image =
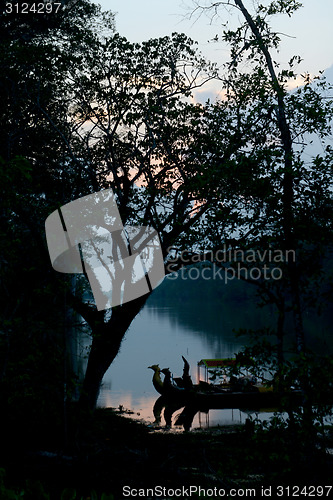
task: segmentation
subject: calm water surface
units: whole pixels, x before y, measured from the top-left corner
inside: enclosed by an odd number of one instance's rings
[[[245,339],[236,335],[234,331],[243,328],[261,328],[270,324],[275,325],[275,310],[265,309],[257,309],[253,297],[243,297],[238,300],[239,294],[229,300],[207,297],[208,289],[203,288],[205,284],[192,284],[191,293],[187,296],[186,289],[171,294],[174,284],[162,284],[160,292],[153,295],[133,322],[125,337],[119,354],[105,375],[98,402],[98,407],[123,407],[134,412],[132,418],[141,419],[151,423],[155,422],[152,409],[154,404],[159,395],[152,386],[153,372],[147,367],[156,363],[162,368],[169,367],[174,376],[181,376],[183,368],[182,354],[190,363],[192,380],[197,383],[197,362],[204,358],[216,358],[233,357],[245,343]],[[196,415],[192,428],[243,423],[248,415],[238,410],[210,410],[209,414],[201,413]],[[320,336],[320,340],[314,338],[314,342],[320,342],[325,350],[328,344],[333,345],[329,330],[324,320],[320,329],[315,323],[316,334]],[[87,337],[80,346],[86,350],[90,342]],[[258,418],[266,418],[272,414],[260,414]],[[311,319],[308,326],[311,330]],[[181,409],[174,414],[180,414]]]
[[[130,328],[123,343],[120,353],[105,375],[97,406],[106,407],[117,407],[121,404],[124,408],[134,410],[134,417],[150,422],[154,421],[152,409],[155,401],[160,396],[153,387],[152,382],[153,371],[147,368],[152,364],[159,364],[161,368],[168,367],[175,376],[181,376],[183,368],[182,354],[190,362],[192,380],[197,382],[197,362],[203,358],[232,357],[241,345],[234,335],[227,335],[222,338],[214,340],[203,331],[190,329],[180,324],[176,315],[176,311],[171,308],[148,307],[143,309]],[[232,423],[238,423],[242,417],[238,410],[210,410],[209,414],[197,414],[193,427]],[[188,310],[189,314],[193,314],[193,310]]]

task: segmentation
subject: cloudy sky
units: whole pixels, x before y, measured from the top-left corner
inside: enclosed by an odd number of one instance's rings
[[[221,64],[225,61],[228,53],[227,46],[209,42],[216,34],[221,32],[221,23],[227,21],[235,23],[237,19],[236,13],[231,17],[225,9],[220,10],[220,19],[216,18],[212,20],[206,16],[188,18],[193,9],[194,0],[95,0],[106,10],[110,10],[117,13],[116,20],[116,27],[120,34],[127,37],[131,41],[142,41],[154,37],[168,35],[175,31],[183,32],[199,42],[200,50],[211,60]],[[300,67],[300,71],[315,74],[333,65],[333,31],[332,27],[333,11],[333,0],[302,0],[303,7],[291,18],[280,16],[274,19],[274,26],[277,31],[290,35],[290,37],[283,36],[281,50],[278,57],[280,63],[287,63],[293,55],[300,55],[304,60]],[[250,11],[254,0],[245,0],[245,4]],[[261,3],[268,4],[267,0],[261,0]],[[202,2],[208,4],[210,0],[202,0]]]

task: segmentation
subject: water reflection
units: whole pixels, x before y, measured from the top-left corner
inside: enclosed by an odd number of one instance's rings
[[[201,358],[232,357],[241,347],[244,342],[229,331],[229,335],[212,337],[208,332],[198,328],[194,329],[180,322],[175,309],[171,307],[148,307],[144,308],[135,320],[127,334],[122,346],[121,351],[105,375],[97,406],[106,407],[117,407],[122,406],[134,411],[134,417],[143,419],[152,424],[156,418],[153,413],[153,409],[157,395],[152,383],[152,372],[147,368],[152,364],[158,363],[162,367],[169,367],[175,376],[181,375],[183,368],[182,355],[186,356],[190,364],[192,381],[197,381],[197,363]],[[214,410],[209,417],[203,413],[196,413],[193,422],[193,427],[205,427],[210,424],[221,425],[240,423],[245,419],[239,412],[225,410]],[[167,411],[167,422],[162,421],[163,424],[175,425],[181,406],[172,412]],[[189,316],[192,310],[188,310]]]
[[[200,407],[189,404],[184,406],[181,401],[173,401],[162,395],[155,402],[153,408],[154,421],[153,425],[158,428],[163,425],[168,429],[177,427],[185,431],[189,431],[193,427],[205,428],[214,427],[221,425],[232,425],[244,423],[249,416],[253,416],[257,419],[262,420],[266,419],[274,413],[275,409],[252,410],[238,409],[221,409]]]
[[[135,418],[143,419],[153,425],[154,421],[153,407],[158,396],[152,384],[152,372],[147,367],[153,364],[159,364],[161,368],[168,367],[175,376],[181,376],[183,368],[182,354],[190,363],[192,381],[197,382],[197,362],[203,358],[220,358],[233,357],[248,340],[243,337],[237,337],[234,330],[241,328],[260,328],[274,325],[276,320],[274,309],[256,309],[256,297],[247,294],[250,287],[240,290],[237,283],[229,285],[228,292],[220,285],[214,289],[212,283],[192,283],[191,286],[165,282],[152,295],[147,304],[133,322],[124,340],[119,354],[105,375],[98,402],[99,407],[123,407],[133,410]],[[208,413],[200,412],[195,415],[192,428],[199,427],[244,423],[247,413],[236,410],[215,409]],[[332,350],[331,313],[327,311],[328,318],[317,321],[309,314],[308,329],[311,340],[321,350],[328,352]],[[174,412],[172,419],[174,424],[182,410],[181,407]],[[91,339],[87,338],[83,341],[83,350],[89,345]],[[267,417],[267,413],[257,415],[262,419]]]

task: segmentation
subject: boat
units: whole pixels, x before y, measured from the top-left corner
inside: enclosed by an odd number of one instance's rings
[[[213,384],[208,381],[208,377],[209,369],[231,366],[236,361],[233,359],[222,359],[210,360],[207,359],[198,361],[198,368],[205,366],[205,380],[200,380],[200,374],[198,371],[198,383],[187,388],[177,386],[174,382],[169,369],[160,370],[160,372],[165,374],[164,384],[161,380],[157,391],[163,396],[163,400],[176,405],[189,406],[197,408],[197,410],[218,409],[236,409],[259,410],[265,408],[288,408],[292,406],[302,404],[304,397],[303,391],[297,390],[278,391],[273,389],[272,385],[266,384],[257,384],[255,378],[248,376],[238,377],[230,377],[230,379],[220,384]],[[156,380],[153,380],[154,385],[156,389]],[[188,363],[184,358],[184,363]]]
[[[196,407],[200,410],[211,409],[233,409],[262,410],[266,408],[272,408],[279,409],[301,404],[304,398],[302,391],[281,391],[281,392],[269,390],[253,391],[244,391],[240,392],[231,390],[212,392],[197,391],[189,392],[184,399],[185,405],[191,405]]]

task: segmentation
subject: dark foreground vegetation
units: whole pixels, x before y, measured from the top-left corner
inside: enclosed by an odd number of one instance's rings
[[[45,426],[45,433],[49,438],[40,440],[41,433],[27,432],[23,435],[18,430],[7,427],[6,434],[10,438],[1,450],[1,466],[7,472],[1,471],[0,493],[3,500],[21,498],[35,500],[58,499],[121,499],[123,486],[139,489],[160,486],[171,489],[193,486],[223,489],[255,488],[259,492],[262,486],[293,485],[305,486],[330,485],[333,467],[333,456],[326,450],[333,447],[333,435],[331,430],[327,430],[326,436],[319,436],[316,444],[309,455],[308,443],[303,431],[296,427],[291,431],[277,423],[266,429],[250,421],[243,426],[220,427],[205,431],[194,431],[187,433],[154,432],[143,424],[132,421],[109,409],[99,410],[93,415],[78,415],[75,406],[69,418],[65,444],[63,429]]]

